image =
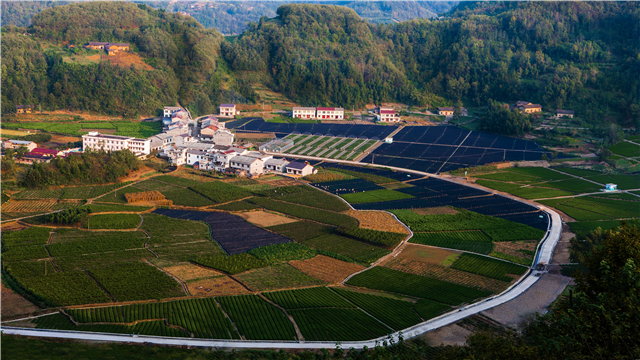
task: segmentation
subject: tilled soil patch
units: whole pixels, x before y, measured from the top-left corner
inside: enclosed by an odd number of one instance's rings
[[[322,255],[319,255],[311,259],[305,260],[294,260],[289,262],[290,265],[304,273],[315,278],[331,283],[338,283],[345,279],[349,275],[364,269],[365,267],[360,265],[339,260]]]

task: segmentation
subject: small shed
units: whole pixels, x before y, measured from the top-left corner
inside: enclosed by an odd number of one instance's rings
[[[612,183],[610,183],[606,184],[605,192],[606,191],[617,191],[617,185]]]

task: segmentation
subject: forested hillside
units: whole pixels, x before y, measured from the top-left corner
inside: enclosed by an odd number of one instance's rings
[[[607,116],[623,123],[631,122],[639,117],[638,94],[640,59],[637,43],[640,14],[638,4],[629,2],[622,3],[529,2],[523,3],[475,4],[455,12],[452,17],[442,20],[414,20],[391,25],[373,25],[359,20],[356,12],[340,7],[301,5],[286,5],[278,8],[278,18],[253,24],[234,44],[222,43],[223,55],[234,70],[268,70],[273,79],[273,88],[306,104],[335,104],[360,106],[368,102],[397,101],[422,105],[449,104],[461,100],[472,105],[486,105],[489,99],[507,101],[522,99],[539,103],[548,108],[578,108],[586,121],[596,122]],[[493,16],[482,15],[483,11],[497,14]]]
[[[205,28],[190,17],[153,9],[145,5],[122,2],[87,2],[47,9],[35,16],[25,36],[24,29],[3,26],[2,51],[2,113],[12,112],[16,105],[28,103],[42,104],[47,109],[65,108],[97,111],[134,117],[138,114],[154,114],[162,105],[179,103],[190,107],[199,113],[212,112],[220,94],[220,77],[225,71],[216,71],[220,44],[224,40],[217,31]],[[155,69],[150,71],[116,66],[104,61],[82,64],[72,61],[65,61],[88,52],[80,47],[88,41],[128,42],[136,53]],[[62,50],[64,44],[79,45],[74,49]],[[102,53],[94,51],[97,57]]]
[[[34,103],[50,108],[88,109],[131,116],[152,113],[162,105],[180,102],[197,115],[212,112],[218,103],[226,101],[261,101],[251,86],[259,82],[303,105],[335,105],[360,107],[367,103],[396,102],[424,106],[450,105],[461,102],[468,106],[486,106],[492,101],[510,102],[524,100],[542,104],[545,109],[566,108],[575,110],[588,123],[616,122],[629,127],[640,119],[639,92],[640,51],[637,45],[640,20],[640,6],[633,2],[564,2],[462,3],[449,17],[438,20],[419,19],[392,24],[373,24],[364,20],[353,10],[341,6],[294,4],[280,6],[272,19],[262,18],[240,36],[226,42],[217,30],[205,28],[191,17],[126,2],[87,2],[47,9],[35,16],[29,29],[3,26],[2,59],[2,113],[11,112],[17,104]],[[115,41],[132,43],[132,51],[154,70],[113,66],[106,61],[80,62],[83,49],[62,49],[65,44],[82,44],[87,41]]]

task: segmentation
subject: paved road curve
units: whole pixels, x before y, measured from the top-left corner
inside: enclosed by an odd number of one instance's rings
[[[2,332],[6,334],[52,338],[107,341],[129,343],[141,343],[216,348],[308,349],[331,348],[337,346],[335,342],[254,341],[244,340],[219,340],[172,338],[152,336],[138,336],[69,331],[23,328],[1,327]],[[463,307],[390,335],[394,341],[398,341],[401,332],[405,340],[453,323],[467,317],[492,308],[507,302],[521,295],[535,283],[539,280],[541,273],[535,270],[530,270],[520,280],[502,293],[473,304]],[[534,264],[544,263],[548,264],[551,260],[555,248],[561,237],[562,227],[562,221],[559,215],[552,209],[536,205],[549,215],[550,223],[544,238],[539,245]],[[361,349],[365,347],[373,347],[389,339],[389,337],[382,337],[366,341],[341,342],[340,347],[345,348]],[[428,176],[435,175],[417,171],[398,168],[391,168],[397,170]],[[347,164],[363,164],[346,161],[336,161]],[[451,179],[437,176],[445,181],[457,182]],[[526,202],[516,197],[511,196],[515,200]],[[378,166],[388,168],[389,166]],[[470,186],[464,182],[463,185]]]

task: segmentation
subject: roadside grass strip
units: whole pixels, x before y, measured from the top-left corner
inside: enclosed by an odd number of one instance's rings
[[[217,300],[231,319],[236,325],[239,331],[248,340],[296,340],[296,335],[292,324],[282,311],[255,295],[240,295],[231,297],[219,297]]]
[[[185,296],[182,286],[173,278],[152,266],[141,262],[121,262],[119,263],[96,267],[88,270],[89,274],[112,296],[118,301],[142,300],[153,298],[157,299],[173,297]]]
[[[527,271],[526,267],[491,258],[473,254],[463,253],[451,266],[451,268],[468,272],[507,282],[510,282],[517,277],[507,275],[507,274],[518,275],[522,275]]]
[[[389,328],[359,309],[329,308],[314,308],[316,309],[292,310],[288,311],[294,318],[306,340],[311,341],[357,341],[366,340],[382,336],[392,332]]]
[[[140,215],[134,214],[103,214],[97,215],[90,216],[86,224],[84,224],[83,228],[104,229],[132,229],[137,227],[141,220]]]
[[[492,251],[494,246],[491,239],[487,235],[480,231],[453,231],[449,232],[434,232],[428,233],[416,232],[409,242],[419,244],[474,252],[482,254],[490,254]]]
[[[315,288],[279,291],[264,293],[264,296],[286,309],[322,308],[325,307],[353,308],[357,307],[347,300],[326,287],[317,287]]]
[[[335,288],[333,290],[356,305],[363,310],[395,330],[401,330],[422,322],[421,318],[413,309],[414,304],[407,301],[393,299],[386,297],[372,295]],[[449,306],[439,304],[446,309]]]
[[[477,299],[491,295],[491,292],[484,291],[423,276],[416,275],[381,267],[374,267],[366,271],[353,276],[346,284],[348,285],[367,288],[412,296],[436,301],[444,304],[453,305],[458,305],[472,302]]]
[[[496,190],[504,192],[527,199],[552,198],[550,197],[569,196],[574,195],[577,193],[560,189],[552,189],[540,187],[526,186],[489,180],[477,180],[476,183],[477,184]],[[546,186],[549,184],[545,183],[538,185],[542,186]]]
[[[353,204],[364,203],[387,201],[399,200],[404,199],[413,198],[413,196],[409,194],[404,193],[386,189],[381,189],[377,190],[346,194],[339,195],[344,199]]]

